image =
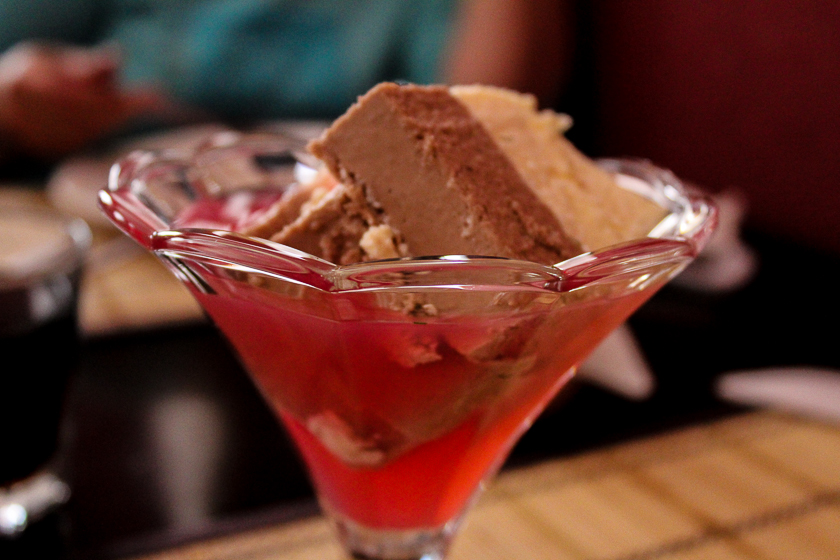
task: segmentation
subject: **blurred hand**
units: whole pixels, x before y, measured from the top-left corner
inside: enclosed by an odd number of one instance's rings
[[[16,151],[41,158],[54,159],[84,147],[139,116],[164,111],[169,105],[162,95],[151,90],[122,91],[115,80],[120,61],[115,52],[109,49],[90,49],[28,43],[22,43],[0,56],[0,132],[4,137],[4,143]]]

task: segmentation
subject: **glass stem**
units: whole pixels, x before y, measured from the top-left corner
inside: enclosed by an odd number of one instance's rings
[[[363,526],[340,516],[332,515],[331,517],[345,549],[353,560],[441,560],[445,558],[454,534],[459,524],[459,520],[453,520],[438,528],[432,528],[401,530],[375,529]]]

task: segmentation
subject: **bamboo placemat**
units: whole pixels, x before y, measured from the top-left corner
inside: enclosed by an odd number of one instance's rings
[[[451,554],[452,560],[648,560],[657,559],[680,560],[835,560],[840,558],[840,428],[770,412],[756,412],[576,456],[506,471],[498,477],[468,517]],[[181,547],[137,560],[290,560],[343,558],[328,524],[321,516],[272,527],[234,534]]]

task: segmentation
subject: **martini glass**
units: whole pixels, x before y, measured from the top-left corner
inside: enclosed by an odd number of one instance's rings
[[[324,512],[333,521],[344,547],[353,558],[442,560],[463,516],[486,482],[499,468],[516,441],[573,374],[574,368],[617,326],[696,256],[715,228],[715,209],[705,200],[688,195],[674,176],[645,162],[606,160],[600,164],[615,173],[620,184],[660,203],[669,213],[647,238],[582,255],[552,266],[508,259],[453,255],[391,260],[339,266],[283,245],[235,233],[277,199],[290,182],[288,162],[307,159],[298,145],[280,136],[232,136],[228,134],[190,154],[137,152],[112,167],[108,188],[100,192],[100,206],[114,224],[160,258],[187,287],[237,352],[259,389],[295,442],[307,466]]]

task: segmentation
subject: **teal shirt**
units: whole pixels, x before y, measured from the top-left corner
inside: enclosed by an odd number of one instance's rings
[[[156,84],[184,102],[209,111],[221,117],[237,119],[330,118],[339,115],[359,95],[381,80],[397,80],[426,83],[440,80],[439,70],[454,16],[455,0],[6,0],[0,1],[0,51],[23,39],[41,39],[88,45],[118,43],[124,55],[123,81],[127,84]]]

